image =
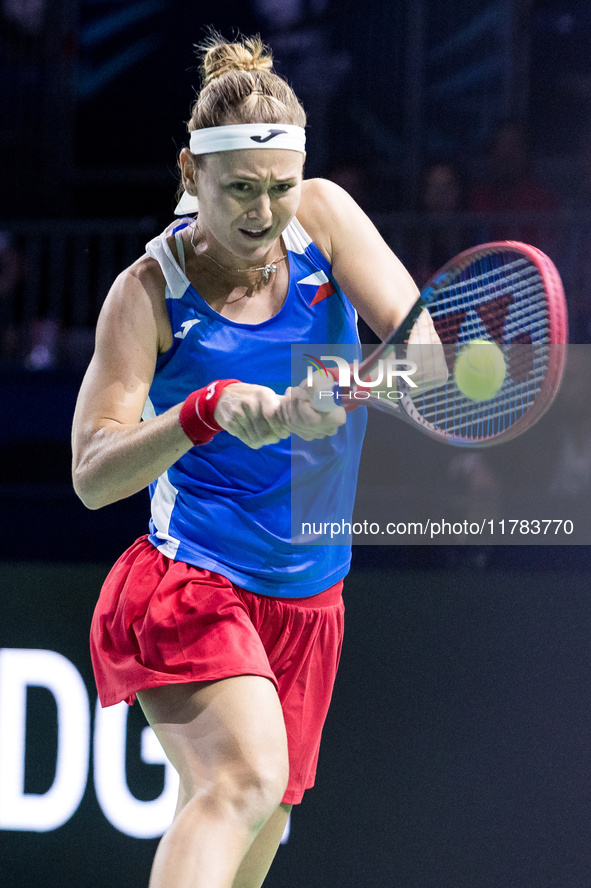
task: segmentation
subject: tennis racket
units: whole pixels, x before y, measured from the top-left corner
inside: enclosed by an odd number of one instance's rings
[[[561,279],[552,261],[540,249],[518,242],[506,241],[486,244],[466,250],[448,262],[429,281],[400,327],[369,356],[359,364],[356,379],[361,382],[376,377],[377,369],[394,360],[401,366],[415,358],[424,365],[432,364],[432,383],[417,395],[402,379],[397,391],[398,400],[391,400],[375,390],[358,384],[333,389],[333,398],[326,398],[326,392],[316,392],[312,400],[316,408],[326,412],[340,402],[348,411],[363,404],[388,412],[412,424],[434,438],[453,445],[486,446],[514,438],[530,428],[549,408],[559,388],[565,364],[565,347],[567,340],[567,311]],[[506,366],[505,376],[498,391],[486,400],[472,400],[459,389],[455,377],[458,355],[469,343],[494,342],[502,351]]]

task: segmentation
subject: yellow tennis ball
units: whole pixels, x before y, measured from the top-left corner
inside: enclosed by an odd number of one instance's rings
[[[490,400],[497,394],[503,383],[506,373],[506,363],[501,348],[493,342],[482,340],[476,340],[464,346],[457,356],[454,367],[454,376],[457,387],[467,398],[477,402]]]

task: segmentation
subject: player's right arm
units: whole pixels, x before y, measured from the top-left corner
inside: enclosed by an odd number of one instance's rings
[[[97,508],[133,494],[153,481],[193,446],[179,424],[180,404],[148,422],[141,422],[141,415],[147,398],[159,352],[165,350],[171,335],[163,298],[163,288],[152,260],[145,258],[118,276],[105,302],[98,321],[95,351],[81,387],[75,412],[72,437],[74,489],[87,507]]]

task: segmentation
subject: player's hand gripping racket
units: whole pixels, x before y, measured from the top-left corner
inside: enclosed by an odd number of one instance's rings
[[[335,400],[349,410],[363,404],[384,410],[406,420],[437,439],[456,445],[483,446],[509,440],[527,430],[546,412],[558,391],[565,363],[565,348],[557,347],[567,343],[567,315],[563,288],[558,272],[549,258],[538,249],[515,241],[489,243],[462,252],[431,278],[401,326],[358,366],[357,380],[377,380],[387,361],[397,360],[418,363],[419,388],[398,385],[397,399],[388,398],[380,385],[335,389]],[[336,401],[325,392],[315,394],[313,404],[322,411],[333,409]]]

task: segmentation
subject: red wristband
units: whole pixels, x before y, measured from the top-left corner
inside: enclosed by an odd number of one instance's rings
[[[215,408],[223,391],[228,385],[241,382],[236,379],[228,379],[215,381],[203,388],[195,391],[188,396],[182,406],[179,417],[180,424],[184,432],[194,445],[209,443],[222,428],[214,417]]]

